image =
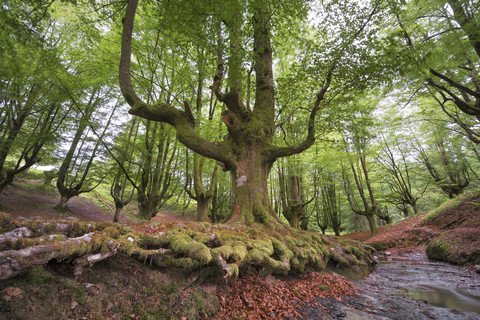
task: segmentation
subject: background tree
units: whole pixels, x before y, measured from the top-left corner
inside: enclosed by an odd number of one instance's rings
[[[445,130],[434,130],[432,136],[432,144],[428,144],[428,152],[417,139],[415,148],[419,151],[419,159],[423,164],[436,185],[451,198],[461,194],[465,188],[469,185],[471,180],[470,169],[467,158],[461,148],[460,142],[462,138],[453,140],[456,142],[450,142],[446,141]]]
[[[329,172],[323,173],[321,192],[321,205],[324,217],[327,217],[328,224],[333,230],[336,236],[340,236],[342,228],[342,222],[340,206],[340,200],[338,196],[337,191],[336,182],[338,178],[335,173]]]
[[[139,127],[136,123],[135,119],[132,119],[125,133],[125,139],[121,135],[118,143],[119,145],[115,150],[118,154],[114,164],[114,177],[111,184],[110,193],[114,201],[115,207],[115,214],[112,222],[119,222],[120,214],[124,207],[132,200],[135,190],[134,186],[136,180],[135,173],[132,173],[132,165],[133,153],[135,149],[135,144],[138,133]],[[127,190],[128,185],[132,187],[132,190]]]
[[[115,107],[109,117],[101,133],[97,136],[94,142],[89,134],[92,119],[95,109],[103,102],[100,96],[100,89],[92,89],[89,93],[88,101],[85,107],[79,111],[80,115],[79,124],[71,143],[58,172],[56,184],[60,197],[60,201],[55,207],[62,211],[68,211],[67,202],[73,197],[93,190],[104,178],[97,179],[97,181],[89,180],[87,178],[92,167],[94,159],[98,156],[99,149],[103,146],[103,140],[106,134],[115,110]],[[80,108],[80,104],[74,103]]]
[[[407,205],[410,205],[416,215],[418,212],[417,202],[421,197],[428,186],[428,182],[420,191],[418,186],[414,185],[412,174],[412,164],[407,161],[408,155],[405,151],[400,148],[399,144],[407,145],[404,140],[400,140],[396,143],[397,147],[396,149],[391,148],[385,138],[382,138],[382,152],[377,159],[382,167],[388,174],[383,180],[388,186],[390,193],[385,195],[384,196],[385,201],[394,205],[407,217],[409,212]]]
[[[292,157],[285,163],[279,162],[278,180],[280,188],[280,197],[282,205],[282,214],[293,228],[306,230],[308,227],[309,215],[305,207],[314,200],[314,196],[309,198],[307,193],[303,186],[303,172],[300,161],[294,157]]]
[[[454,0],[450,1],[426,1],[412,2],[404,5],[393,1],[388,1],[393,22],[400,27],[397,40],[404,42],[396,47],[410,51],[404,55],[412,62],[403,68],[403,72],[410,70],[406,73],[414,82],[416,95],[433,97],[446,115],[463,129],[468,138],[475,143],[479,142],[476,126],[480,112],[480,89],[478,76],[480,39],[478,28],[478,5],[474,2]],[[391,39],[396,38],[395,34]]]
[[[56,77],[65,73],[60,54],[63,44],[63,38],[59,39],[58,30],[55,23],[48,15],[41,11],[49,7],[45,2],[27,3],[21,6],[17,1],[6,1],[0,12],[0,20],[2,49],[0,53],[0,158],[0,193],[11,183],[17,174],[26,170],[43,159],[44,164],[53,152],[53,147],[58,140],[56,132],[61,125],[69,108],[65,94],[59,90],[55,81]]]
[[[367,218],[372,235],[377,232],[377,226],[375,220],[377,213],[378,205],[374,193],[371,180],[369,176],[370,170],[367,164],[366,148],[369,141],[373,136],[367,131],[367,124],[373,120],[365,115],[356,122],[353,122],[350,128],[349,136],[345,137],[344,143],[347,161],[342,162],[342,174],[346,195],[352,211],[356,214],[364,216]],[[360,199],[361,200],[357,200],[356,193]]]
[[[210,202],[215,193],[216,181],[218,167],[216,164],[209,180],[210,186],[206,189],[203,176],[205,166],[206,158],[201,156],[197,153],[193,153],[193,181],[188,173],[188,167],[186,168],[188,180],[184,190],[197,204],[197,221],[209,221],[209,212]],[[193,124],[197,127],[197,131],[203,128],[199,128],[203,121],[202,109],[203,103],[203,90],[205,79],[203,67],[205,57],[204,52],[198,52],[198,63],[199,67],[198,78],[198,84],[196,94],[195,106],[196,116]],[[215,111],[215,104],[212,103],[213,95],[211,95],[209,112],[208,113],[208,119],[209,123],[212,122]],[[193,182],[193,193],[188,186],[189,182]],[[188,165],[188,158],[186,162]]]

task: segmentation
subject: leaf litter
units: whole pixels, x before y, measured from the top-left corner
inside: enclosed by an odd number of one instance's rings
[[[217,291],[217,297],[220,303],[220,310],[214,319],[299,319],[303,318],[300,312],[301,308],[307,304],[323,308],[317,299],[333,298],[341,301],[345,295],[356,295],[357,288],[344,277],[334,273],[330,274],[314,272],[284,280],[269,276],[264,278],[254,275],[245,276],[235,281],[231,281],[226,291]]]

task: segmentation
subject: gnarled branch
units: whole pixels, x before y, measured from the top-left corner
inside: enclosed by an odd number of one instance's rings
[[[139,116],[150,120],[168,123],[176,129],[176,134],[179,141],[192,150],[206,157],[214,159],[222,162],[229,166],[233,163],[233,158],[231,150],[222,144],[210,142],[195,132],[192,124],[186,113],[181,111],[166,103],[150,104],[143,101],[136,93],[131,83],[130,69],[131,63],[131,45],[134,21],[138,0],[129,0],[126,10],[126,14],[123,20],[123,27],[121,53],[121,57],[119,71],[119,79],[121,91],[127,102],[132,107],[129,111],[130,114]]]
[[[324,85],[319,93],[317,94],[315,103],[311,111],[308,124],[308,130],[306,138],[299,144],[289,147],[275,147],[269,151],[268,159],[273,160],[278,158],[300,153],[307,149],[314,144],[315,140],[315,119],[325,95],[328,90],[330,86],[332,76],[336,66],[335,63],[330,69],[327,74],[326,80]]]

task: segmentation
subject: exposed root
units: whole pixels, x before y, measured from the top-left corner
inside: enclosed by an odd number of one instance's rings
[[[152,234],[141,233],[112,223],[95,223],[64,220],[60,221],[25,221],[17,224],[19,228],[3,233],[0,238],[0,279],[8,279],[33,266],[44,264],[53,259],[60,260],[73,261],[75,276],[80,275],[85,267],[106,259],[117,254],[132,256],[144,262],[167,268],[181,268],[189,272],[200,269],[217,270],[219,276],[237,278],[240,273],[255,267],[263,275],[274,274],[302,273],[308,270],[322,271],[328,268],[333,268],[357,274],[366,273],[370,270],[374,262],[370,249],[350,240],[322,236],[314,232],[297,231],[283,226],[269,226],[257,225],[249,227],[235,227],[205,223],[172,224],[163,231]]]
[[[20,227],[22,228],[17,228],[13,230],[6,232],[2,235],[0,235],[0,245],[5,244],[3,243],[9,242],[10,244],[14,244],[18,242],[21,239],[27,237],[31,237],[34,233],[29,229],[25,227]]]
[[[75,266],[74,271],[74,275],[76,276],[80,276],[83,272],[83,268],[86,266],[90,266],[96,263],[112,256],[116,254],[119,246],[116,242],[115,244],[114,241],[110,240],[108,244],[109,251],[105,253],[101,253],[91,254],[86,255],[74,260],[74,264]]]
[[[96,240],[93,233],[89,233],[80,237],[68,239],[64,241],[54,242],[50,244],[33,246],[17,250],[9,250],[0,252],[0,279],[4,280],[12,277],[20,273],[28,268],[47,263],[52,259],[56,259],[60,260],[87,253],[96,249]]]

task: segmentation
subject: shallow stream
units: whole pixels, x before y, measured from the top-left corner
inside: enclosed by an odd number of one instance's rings
[[[347,319],[352,320],[369,319],[409,319],[413,320],[424,319],[480,320],[480,275],[475,273],[471,270],[441,262],[429,261],[423,252],[417,251],[413,252],[401,252],[387,256],[381,253],[377,255],[378,266],[367,278],[355,282],[359,288],[357,297],[347,297],[344,301],[328,300],[318,300],[322,305],[322,307],[312,305],[304,310],[306,312],[305,319]]]

